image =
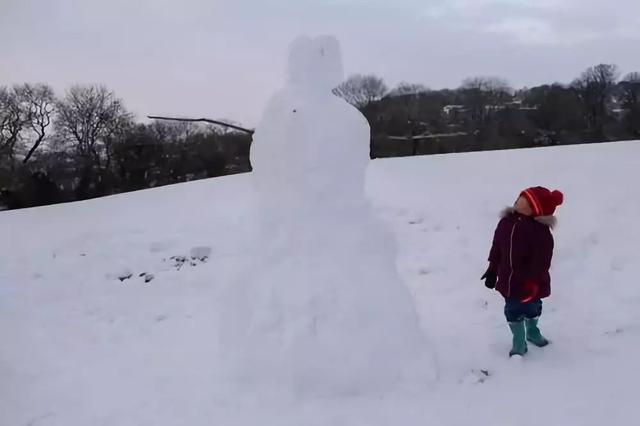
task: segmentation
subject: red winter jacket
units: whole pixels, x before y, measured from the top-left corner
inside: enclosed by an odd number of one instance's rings
[[[507,299],[513,299],[523,302],[544,298],[551,294],[549,270],[553,253],[554,240],[550,230],[555,224],[555,217],[540,217],[536,218],[524,216],[509,209],[504,212],[503,216],[496,229],[489,258],[489,271],[496,273],[498,277],[496,289]]]

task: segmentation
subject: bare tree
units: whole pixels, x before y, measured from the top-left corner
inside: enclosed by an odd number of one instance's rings
[[[116,97],[114,93],[103,86],[74,86],[69,90],[64,98],[57,104],[56,119],[55,123],[57,132],[67,143],[71,145],[82,164],[81,178],[77,191],[80,196],[100,195],[102,190],[97,188],[98,184],[103,182],[102,178],[109,169],[115,142],[123,137],[132,120],[131,114],[127,112],[121,100]],[[90,189],[95,185],[96,189],[92,193]]]
[[[20,91],[17,86],[10,89],[4,87],[0,88],[0,163],[7,158],[12,171],[15,167],[15,160],[16,147],[20,139],[21,133],[29,120],[29,112],[22,100]]]
[[[10,123],[10,101],[11,103],[10,95],[8,89],[4,86],[0,86],[0,161],[6,153],[5,153],[8,137],[8,131]]]
[[[604,124],[604,120],[607,114],[607,103],[613,89],[619,76],[619,72],[617,66],[612,64],[599,64],[584,71],[579,78],[572,83],[572,87],[582,102],[585,110],[587,125],[591,128],[599,128]]]
[[[481,77],[473,77],[465,79],[460,87],[460,91],[463,95],[465,106],[471,110],[473,118],[479,122],[485,122],[490,116],[490,111],[512,99],[513,90],[509,85],[507,81],[498,77]]]
[[[633,72],[626,75],[622,80],[620,84],[621,88],[622,102],[625,108],[629,109],[640,106],[640,72]]]
[[[67,141],[73,144],[76,151],[81,157],[92,160],[92,164],[99,166],[108,165],[110,153],[110,145],[113,141],[129,124],[132,118],[131,114],[127,112],[121,100],[117,98],[114,93],[103,86],[74,86],[69,90],[64,98],[57,105],[56,126],[59,133],[64,136]]]
[[[379,100],[387,94],[388,88],[382,79],[373,75],[368,75],[354,74],[334,89],[333,93],[342,98],[352,105],[360,109],[365,107],[372,102]]]
[[[630,72],[632,73],[628,73],[621,81],[632,82],[640,83],[640,72]]]
[[[49,86],[44,84],[38,84],[34,85],[26,84],[17,88],[27,111],[28,109],[28,119],[25,125],[35,134],[35,139],[22,162],[26,164],[45,139],[47,132],[47,128],[51,125],[54,111],[55,97],[53,89]]]
[[[422,93],[428,92],[429,90],[427,87],[421,84],[401,82],[388,94],[392,96],[412,95],[416,95]]]
[[[474,77],[465,79],[461,85],[461,89],[466,90],[477,90],[486,95],[487,100],[495,105],[510,100],[514,91],[506,80],[498,77],[484,77]]]

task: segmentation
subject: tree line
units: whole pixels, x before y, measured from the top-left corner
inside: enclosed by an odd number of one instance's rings
[[[225,126],[180,122],[156,121],[145,123],[137,121],[114,92],[101,85],[73,86],[60,97],[47,84],[21,84],[10,87],[0,86],[0,209],[26,207],[78,200],[203,178],[250,171],[249,154],[252,135]],[[402,83],[390,90],[381,78],[371,75],[352,75],[333,92],[359,109],[367,117],[372,129],[371,158],[612,141],[640,138],[640,73],[634,72],[622,77],[617,66],[609,64],[601,64],[589,68],[569,84],[551,84],[515,90],[503,79],[496,77],[475,77],[466,79],[457,89],[431,90],[419,83]]]
[[[617,65],[601,64],[588,68],[569,84],[556,83],[515,90],[505,80],[498,77],[476,77],[465,79],[458,89],[430,90],[421,84],[403,83],[390,90],[381,78],[372,75],[353,75],[333,92],[361,110],[371,124],[372,130],[371,157],[381,157],[516,148],[635,139],[640,139],[640,72],[631,72],[621,78]]]
[[[149,123],[137,122],[121,100],[108,88],[98,85],[72,87],[59,99],[47,84],[22,84],[11,87],[0,87],[0,208],[16,208],[79,200],[197,179],[250,171],[249,159],[250,135],[218,126],[193,123],[156,121]]]

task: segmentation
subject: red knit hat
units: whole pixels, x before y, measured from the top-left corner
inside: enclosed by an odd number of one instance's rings
[[[520,195],[526,198],[533,212],[533,216],[550,216],[554,214],[557,207],[563,204],[563,193],[557,190],[551,191],[544,187],[539,186],[526,189]]]

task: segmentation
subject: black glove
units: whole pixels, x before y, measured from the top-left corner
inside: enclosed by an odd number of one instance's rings
[[[481,278],[481,280],[485,280],[485,286],[490,289],[494,289],[496,285],[497,281],[497,275],[494,271],[487,270]]]

